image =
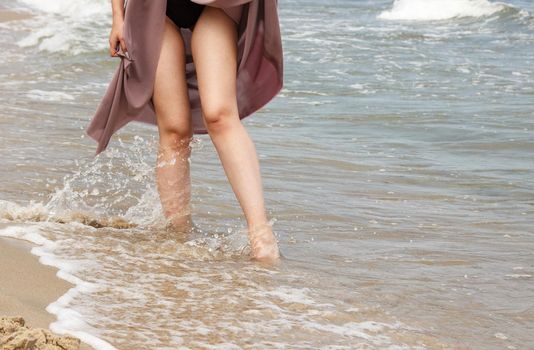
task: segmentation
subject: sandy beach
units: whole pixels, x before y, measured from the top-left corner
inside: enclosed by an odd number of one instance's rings
[[[0,317],[23,317],[26,326],[33,329],[42,328],[48,329],[48,325],[56,320],[54,316],[48,313],[45,309],[47,305],[53,302],[70,289],[73,285],[56,277],[57,269],[43,265],[38,261],[38,257],[30,253],[33,244],[24,241],[2,237],[0,241],[0,274],[1,278],[0,289]],[[26,332],[23,336],[17,339],[18,344],[24,339],[29,342],[36,333]],[[23,347],[11,347],[3,343],[8,336],[0,333],[0,345],[8,349],[18,349]],[[69,347],[68,349],[92,350],[93,348],[82,342],[79,347]],[[66,337],[58,336],[52,339],[47,336],[47,341],[59,341],[64,340],[64,343],[74,344],[65,340]],[[60,347],[54,348],[49,345],[49,349],[64,349]],[[5,326],[0,325],[0,332]]]
[[[48,325],[57,319],[45,310],[48,304],[52,303],[71,288],[71,284],[56,277],[57,269],[39,263],[38,258],[30,253],[33,244],[20,240],[1,237],[0,243],[0,346],[4,349],[22,349],[29,348],[31,343],[36,342],[31,348],[62,349],[76,349],[89,350],[93,348],[73,337],[55,335],[48,330]],[[29,18],[31,14],[2,10],[0,14],[0,22],[4,22]]]

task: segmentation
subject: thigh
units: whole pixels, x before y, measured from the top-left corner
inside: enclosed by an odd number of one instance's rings
[[[184,42],[178,27],[174,25],[170,19],[166,16],[166,20],[159,61],[156,73],[153,100],[156,111],[158,125],[160,132],[167,131],[183,131],[190,128],[191,120],[188,90],[185,74],[185,51]]]
[[[194,27],[191,42],[191,48],[197,76],[199,93],[203,112],[205,118],[216,117],[220,114],[221,109],[233,114],[237,114],[236,82],[237,62],[237,27],[234,21],[220,8],[206,6]]]

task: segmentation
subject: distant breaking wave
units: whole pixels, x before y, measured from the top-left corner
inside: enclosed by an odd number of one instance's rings
[[[93,0],[89,1],[77,0],[56,0],[52,1],[32,0],[18,0],[20,4],[33,12],[35,16],[27,20],[21,21],[21,28],[31,32],[17,43],[21,47],[37,47],[39,51],[58,52],[76,54],[98,50],[103,50],[107,48],[107,38],[111,24],[111,8],[109,0]]]
[[[479,17],[492,15],[512,6],[504,3],[493,3],[486,0],[395,0],[392,9],[384,11],[378,16],[379,19],[392,20],[416,20],[420,21],[441,20],[464,17]]]

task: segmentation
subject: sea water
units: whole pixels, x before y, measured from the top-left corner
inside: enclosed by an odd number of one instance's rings
[[[83,133],[119,61],[106,53],[112,11],[108,0],[0,1],[0,132],[0,235],[32,241],[41,262],[59,268],[58,275],[75,286],[46,309],[58,319],[49,326],[54,332],[74,334],[97,349],[525,349],[534,344],[534,178],[534,2],[523,0],[441,0],[353,1],[288,0],[278,2],[284,50],[285,85],[277,98],[243,122],[256,145],[261,167],[268,213],[285,259],[282,265],[271,268],[251,263],[243,216],[208,135],[195,135],[191,159],[193,228],[185,233],[166,229],[155,185],[156,126],[132,122],[113,137],[107,151],[93,159],[96,143]]]

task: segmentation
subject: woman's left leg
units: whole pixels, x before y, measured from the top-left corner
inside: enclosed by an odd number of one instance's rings
[[[237,51],[237,25],[221,8],[206,6],[194,27],[192,36],[191,47],[196,69],[200,96],[205,125],[217,151],[227,177],[245,215],[247,222],[253,257],[259,260],[276,260],[279,256],[277,243],[266,216],[259,163],[254,144],[239,118],[236,93]]]

